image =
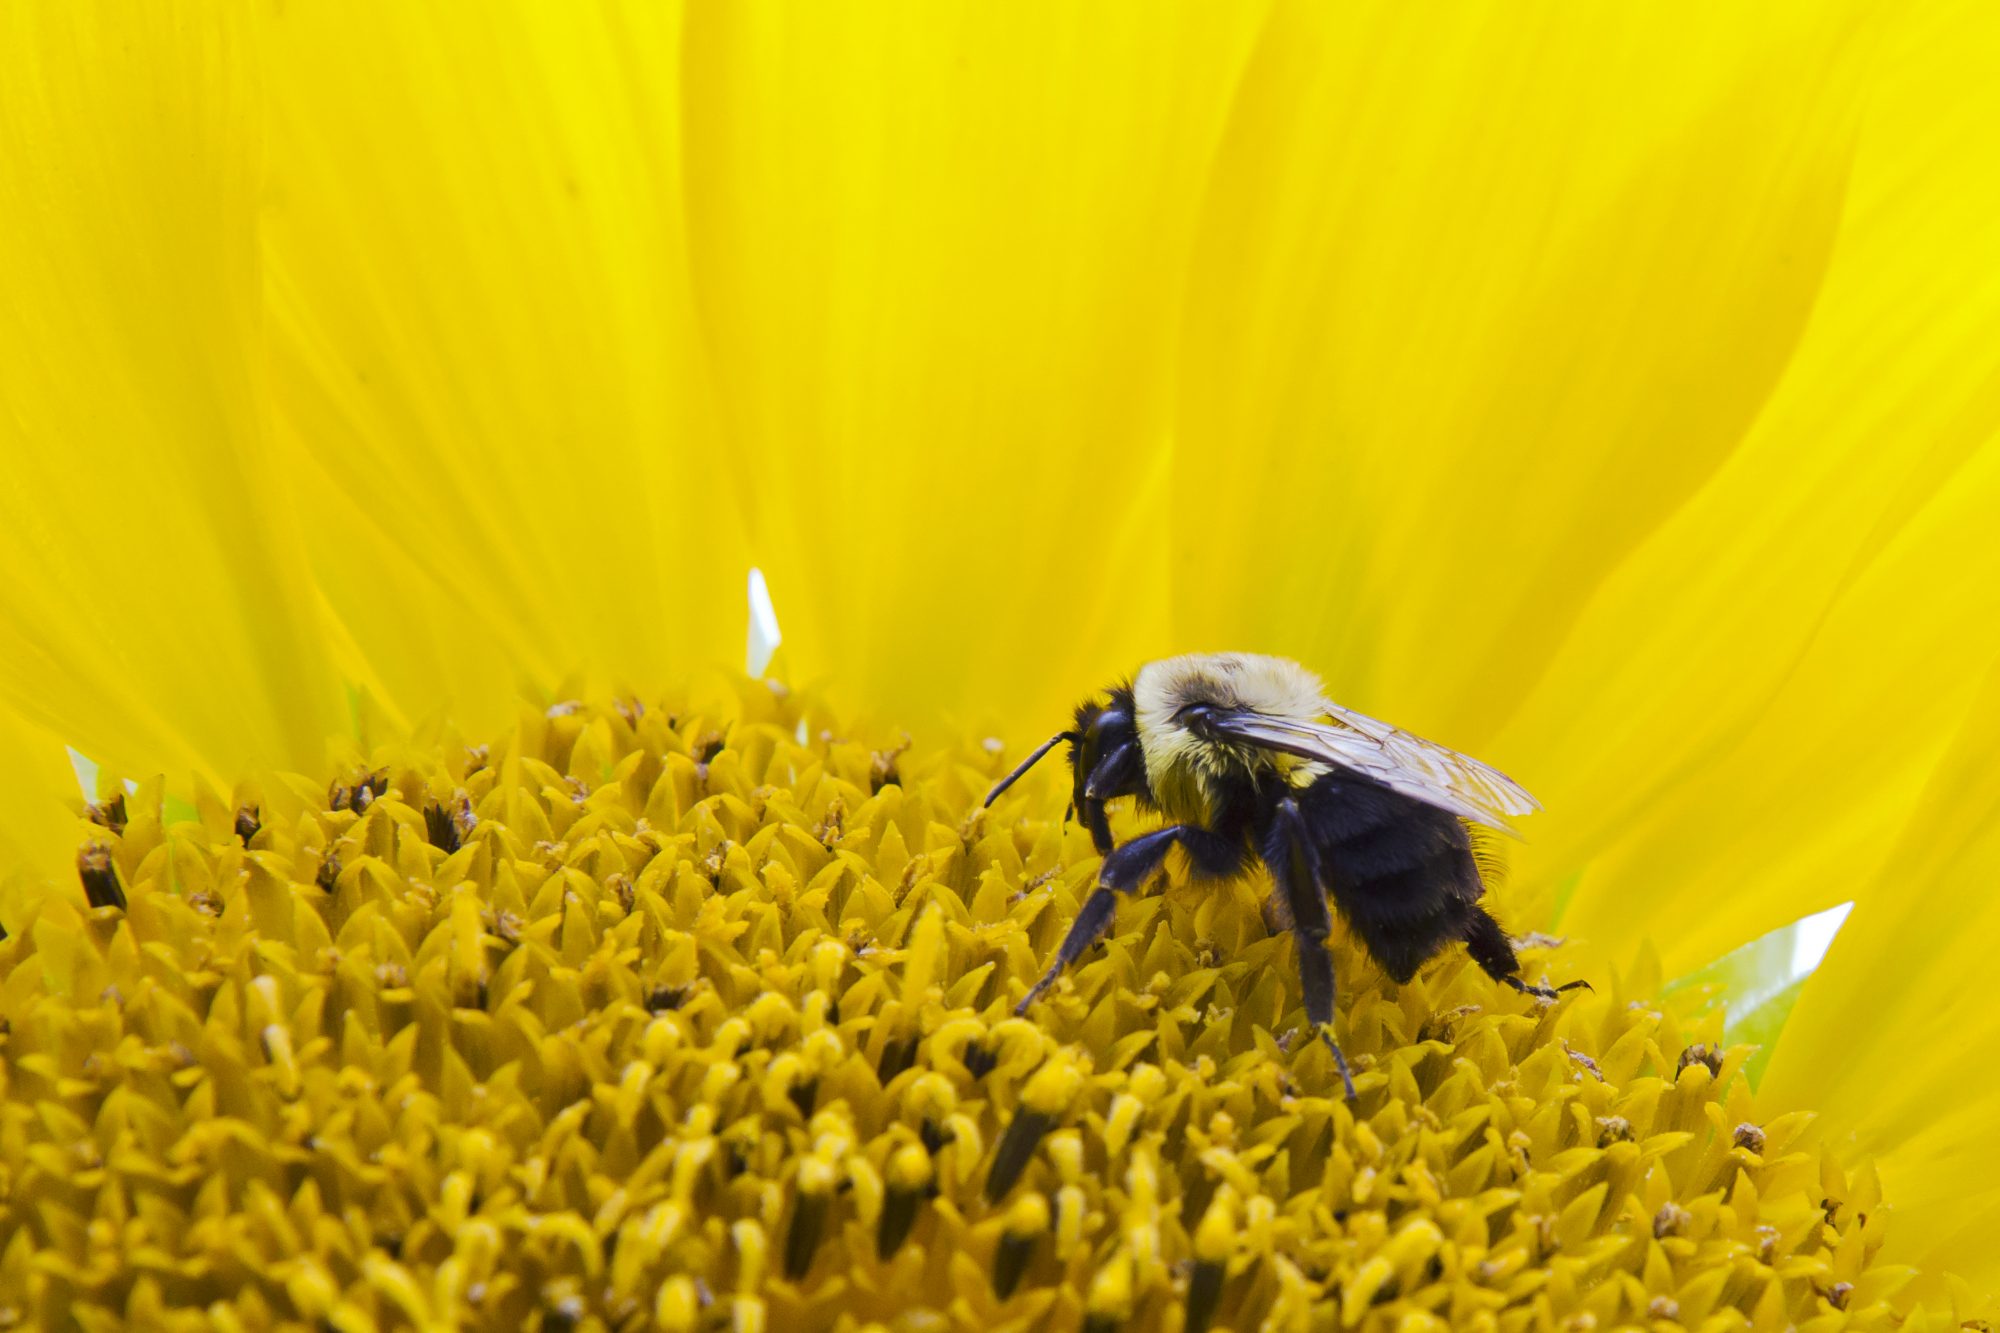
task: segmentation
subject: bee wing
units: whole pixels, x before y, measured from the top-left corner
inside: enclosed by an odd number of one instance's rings
[[[1453,813],[1459,817],[1519,837],[1507,818],[1541,809],[1539,803],[1523,788],[1493,767],[1362,714],[1327,702],[1328,721],[1309,722],[1246,710],[1214,713],[1210,722],[1229,738],[1326,764],[1351,769],[1398,792]]]

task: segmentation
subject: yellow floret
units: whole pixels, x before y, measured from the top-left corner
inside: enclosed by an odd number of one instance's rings
[[[1871,1171],[1840,1166],[1800,1116],[1755,1120],[1742,1059],[1612,978],[1550,1006],[1503,991],[1456,953],[1393,988],[1339,938],[1340,1031],[1361,1095],[1349,1104],[1323,1045],[1305,1038],[1290,937],[1267,930],[1253,885],[1169,886],[1123,903],[1109,940],[1024,1019],[1011,1014],[1093,884],[1097,858],[1050,775],[978,809],[1004,758],[977,746],[901,754],[893,765],[796,697],[748,682],[723,713],[587,706],[533,713],[480,751],[444,741],[356,757],[330,779],[261,775],[177,820],[142,786],[121,829],[80,825],[83,879],[53,888],[0,946],[5,1088],[0,1107],[0,1322],[110,1326],[178,1307],[219,1325],[717,1327],[1124,1327],[1603,1328],[1674,1318],[1688,1325],[1889,1327],[1907,1273],[1878,1262],[1889,1220]]]

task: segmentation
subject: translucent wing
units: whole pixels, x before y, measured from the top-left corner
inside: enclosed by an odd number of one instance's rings
[[[1209,724],[1227,738],[1358,772],[1401,793],[1450,812],[1459,817],[1519,837],[1507,818],[1541,809],[1539,803],[1522,787],[1491,766],[1362,714],[1326,702],[1328,720],[1310,722],[1247,710],[1216,710],[1209,715]]]

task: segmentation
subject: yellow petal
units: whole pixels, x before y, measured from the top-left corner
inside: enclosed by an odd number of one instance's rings
[[[2000,243],[1990,145],[2000,141],[2000,96],[1978,72],[2000,57],[2000,24],[1899,25],[1876,68],[1846,212],[1806,335],[1740,450],[1605,582],[1496,751],[1514,757],[1551,810],[1521,866],[1547,879],[1590,865],[1561,928],[1622,950],[1651,935],[1671,975],[1803,914],[1852,898],[1882,857],[2000,647],[2000,548],[1991,531],[2000,496]]]
[[[11,813],[0,824],[0,928],[18,932],[28,904],[46,896],[46,885],[74,876],[75,820],[58,797],[59,793],[79,798],[62,737],[17,715],[10,707],[0,707],[0,791],[0,806]]]
[[[1992,757],[2000,746],[2000,671],[1995,671],[1935,771],[1914,816],[1818,971],[1807,981],[1770,1065],[1760,1098],[1773,1107],[1811,1107],[1854,1136],[1863,1154],[1879,1160],[1886,1193],[1895,1203],[1893,1234],[1909,1260],[1954,1270],[1986,1292],[2000,1291],[2000,1264],[1991,1241],[2000,1220],[2000,1171],[1989,1139],[2000,1112],[2000,1016],[1980,981],[1992,971],[1993,944],[2000,927],[2000,778]]]
[[[1860,87],[1852,7],[1812,4],[1692,14],[1684,7],[1613,6],[1525,15],[1516,4],[1457,11],[1450,27],[1409,8],[1298,5],[1282,9],[1250,70],[1218,165],[1190,294],[1174,507],[1177,643],[1284,651],[1323,670],[1336,697],[1471,748],[1489,739],[1543,672],[1601,580],[1718,471],[1757,416],[1809,319],[1840,211]]]
[[[296,460],[292,480],[318,583],[374,673],[370,685],[407,716],[448,704],[468,720],[498,720],[518,686],[549,691],[577,670],[644,684],[738,656],[743,624],[744,509],[759,503],[728,470],[687,270],[679,17],[669,6],[636,6],[612,16],[552,5],[516,11],[299,5],[272,11],[263,34],[272,143],[266,227],[275,428]]]
[[[0,50],[0,254],[9,298],[0,305],[0,436],[8,466],[0,494],[0,564],[8,578],[0,604],[0,698],[35,726],[118,768],[317,762],[343,707],[319,642],[318,605],[307,589],[263,432],[254,363],[260,284],[253,227],[257,177],[256,88],[247,33],[218,5],[163,5],[136,11],[84,4],[11,8]]]
[[[545,683],[578,665],[639,679],[734,654],[746,568],[766,570],[794,669],[921,723],[939,712],[1051,722],[1074,695],[1157,647],[1169,590],[1157,575],[1178,297],[1212,155],[1258,26],[1256,7],[1161,12],[1135,3],[1116,11],[933,6],[911,13],[719,8],[607,24],[565,11],[453,21],[288,8],[272,22],[273,180],[269,226],[279,423],[303,455],[302,508],[327,596],[402,707],[426,707],[443,679],[460,699],[490,687],[496,658]],[[621,587],[577,575],[608,564],[629,576]]]
[[[963,724],[1006,720],[1030,731],[1053,725],[1074,698],[1164,647],[1170,549],[1189,537],[1168,527],[1165,509],[1175,335],[1187,260],[1216,149],[1258,31],[1261,6],[1055,5],[699,9],[689,34],[689,169],[694,269],[751,509],[752,532],[802,675],[829,677],[917,722],[942,705]]]

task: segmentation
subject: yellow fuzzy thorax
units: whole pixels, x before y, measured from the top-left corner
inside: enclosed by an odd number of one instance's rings
[[[1097,861],[1048,774],[981,814],[979,797],[1007,763],[991,744],[923,753],[848,737],[793,696],[751,683],[703,705],[554,708],[477,751],[449,741],[383,753],[325,780],[266,775],[174,822],[151,783],[82,831],[125,902],[89,907],[79,885],[57,886],[0,947],[0,997],[7,1018],[0,1108],[0,1323],[267,1328],[965,1329],[1559,1329],[1676,1321],[1690,1327],[1892,1328],[1907,1272],[1876,1262],[1889,1222],[1870,1168],[1844,1169],[1799,1114],[1757,1123],[1736,1051],[1614,980],[1549,1006],[1503,992],[1454,952],[1406,987],[1390,987],[1338,938],[1341,1037],[1361,1091],[1349,1106],[1322,1045],[1293,1039],[1302,1018],[1289,937],[1266,931],[1253,883],[1147,893],[1124,905],[1110,939],[1024,1020],[1010,1014],[1092,884]]]
[[[1249,746],[1233,746],[1196,738],[1175,717],[1179,710],[1193,703],[1252,709],[1270,715],[1308,721],[1323,720],[1323,691],[1318,679],[1298,664],[1282,658],[1254,654],[1224,653],[1189,655],[1146,663],[1133,679],[1135,715],[1150,786],[1157,804],[1170,821],[1206,823],[1213,818],[1219,785],[1228,777],[1262,769],[1279,773],[1286,781],[1303,786],[1325,771],[1323,766],[1285,754]]]

